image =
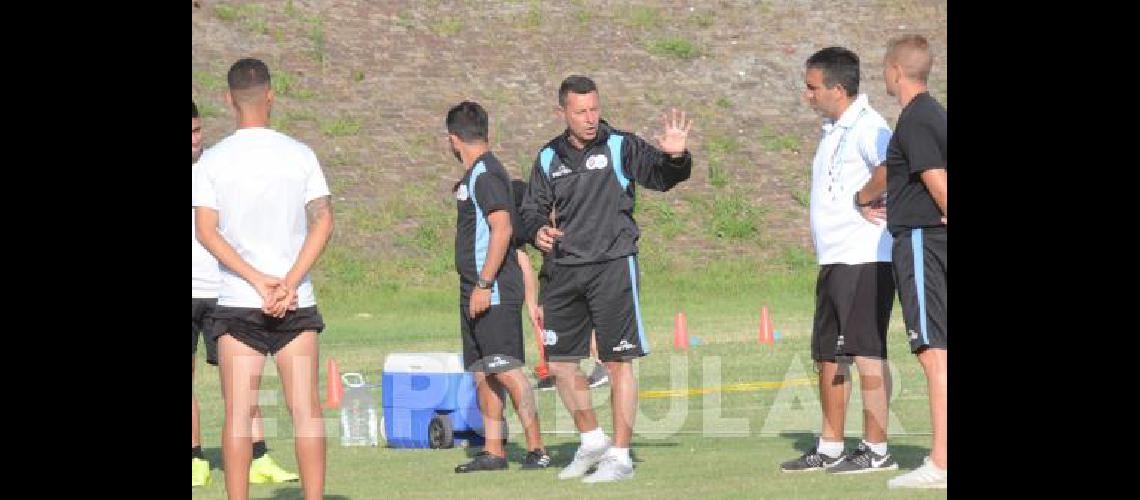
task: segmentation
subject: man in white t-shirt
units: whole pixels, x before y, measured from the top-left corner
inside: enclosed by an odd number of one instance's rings
[[[217,260],[197,240],[194,210],[192,206],[192,376],[195,362],[193,356],[196,352],[199,335],[203,336],[206,350],[206,363],[213,365],[218,365],[216,338],[210,337],[221,278]],[[250,482],[260,484],[285,482],[298,480],[299,476],[282,468],[267,452],[259,406],[253,408],[251,433],[252,441],[252,459],[249,476]],[[196,399],[192,393],[192,487],[210,484],[210,464],[201,450],[199,415]],[[196,105],[192,101],[192,172],[203,150],[202,128]]]
[[[898,469],[897,461],[888,453],[886,439],[890,374],[887,365],[886,334],[893,301],[894,283],[891,268],[891,238],[884,225],[885,207],[883,200],[860,201],[856,193],[867,184],[885,183],[885,159],[891,131],[884,118],[870,107],[866,95],[859,95],[859,58],[843,47],[828,47],[813,54],[805,63],[805,98],[825,119],[822,136],[813,161],[810,203],[810,225],[820,268],[816,288],[816,303],[811,352],[818,369],[823,421],[818,444],[798,458],[780,464],[784,472],[826,470],[830,473],[857,473]],[[858,369],[864,410],[863,441],[851,453],[844,454],[844,424],[851,387],[849,365],[852,357]]]
[[[199,333],[205,334],[209,331],[210,313],[216,304],[218,277],[217,261],[197,242],[192,215],[192,373],[195,364],[194,355],[197,349]],[[204,486],[210,483],[210,466],[202,452],[200,442],[199,410],[196,398],[192,392],[192,486]],[[202,129],[197,107],[192,100],[192,170],[203,151]],[[207,361],[216,363],[216,343],[206,342]]]
[[[231,499],[247,499],[251,456],[250,434],[252,413],[266,356],[273,354],[291,415],[302,490],[306,499],[321,499],[325,473],[325,447],[324,424],[318,399],[318,334],[324,327],[308,273],[331,236],[333,221],[328,187],[316,156],[309,147],[268,127],[273,98],[268,67],[258,59],[239,59],[228,71],[227,103],[236,111],[237,130],[202,155],[194,177],[193,204],[196,208],[197,238],[221,263],[221,283],[211,336],[218,341],[219,364],[226,411],[222,443],[227,493]]]

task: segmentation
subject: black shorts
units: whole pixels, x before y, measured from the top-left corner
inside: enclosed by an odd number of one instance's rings
[[[273,355],[292,341],[300,334],[307,331],[321,332],[325,326],[322,318],[316,306],[301,308],[287,312],[283,318],[274,318],[264,314],[260,308],[251,308],[218,306],[214,315],[213,337],[215,340],[223,335],[229,335],[251,348],[264,355]]]
[[[571,266],[550,266],[547,282],[543,288],[545,354],[549,361],[576,361],[589,356],[591,331],[595,332],[599,357],[602,361],[630,360],[649,354],[650,350],[642,322],[638,294],[639,283],[636,257],[632,255],[606,262]]]
[[[946,310],[947,288],[947,262],[946,258],[947,240],[946,227],[907,229],[895,235],[892,250],[895,279],[911,349],[915,354],[927,347],[947,349],[947,314]]]
[[[521,304],[501,304],[492,306],[480,316],[473,319],[468,316],[468,304],[460,303],[461,334],[463,350],[463,361],[467,371],[476,372],[499,373],[524,366],[525,358],[521,317]]]
[[[865,356],[885,359],[887,355],[886,336],[895,290],[890,262],[873,262],[860,264],[830,264],[821,266],[816,283],[816,307],[812,335],[812,357],[814,361],[837,361],[837,356]]]
[[[192,298],[192,354],[196,353],[199,335],[204,336],[204,343],[206,347],[206,362],[212,365],[217,365],[217,345],[216,338],[212,338],[210,334],[213,323],[213,314],[216,307],[217,298]]]

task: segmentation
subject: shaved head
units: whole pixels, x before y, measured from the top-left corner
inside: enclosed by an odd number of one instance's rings
[[[909,79],[917,82],[926,83],[931,69],[933,60],[927,40],[920,35],[912,34],[893,38],[888,44],[885,60],[886,64],[896,64],[901,68],[904,75]]]
[[[262,61],[251,58],[246,58],[238,61],[232,65],[227,75],[227,81],[230,93],[234,102],[239,105],[260,104],[265,101],[266,94],[269,90],[271,81],[268,67]]]

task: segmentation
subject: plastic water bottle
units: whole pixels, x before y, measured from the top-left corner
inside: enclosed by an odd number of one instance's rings
[[[345,387],[341,407],[341,446],[378,446],[379,425],[376,400],[372,393],[374,386],[366,384],[362,375],[358,373],[346,373],[341,376]]]

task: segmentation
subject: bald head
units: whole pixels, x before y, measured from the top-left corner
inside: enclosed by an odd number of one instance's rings
[[[887,65],[895,64],[900,67],[905,77],[916,82],[926,83],[932,66],[932,57],[927,40],[920,35],[912,34],[894,38],[888,44],[885,60]]]

